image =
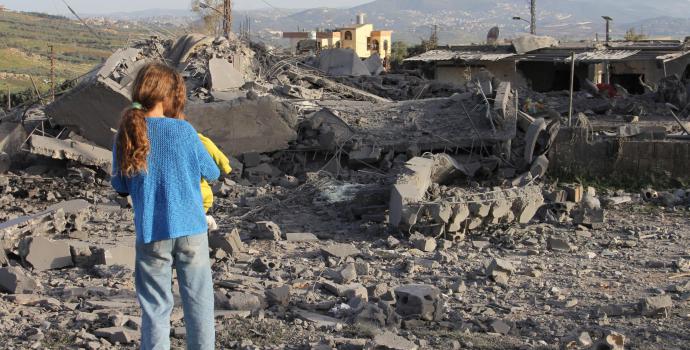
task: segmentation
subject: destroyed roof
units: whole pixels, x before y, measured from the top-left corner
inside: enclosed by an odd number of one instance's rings
[[[403,60],[406,62],[428,62],[451,61],[478,62],[493,61],[497,61],[517,55],[514,53],[489,53],[478,51],[462,51],[440,50],[432,50],[418,56],[413,57]]]
[[[613,61],[623,60],[635,55],[641,51],[639,50],[598,50],[594,51],[591,51],[579,53],[575,55],[575,62],[590,62]],[[570,58],[566,58],[566,62],[570,62]]]
[[[408,58],[403,61],[408,62],[433,62],[452,61],[475,62],[486,62],[497,61],[517,55],[511,45],[496,46],[482,45],[472,45],[470,46],[456,46],[444,49],[431,50],[420,55]]]
[[[570,62],[570,57],[574,51],[577,62],[594,63],[608,61],[636,61],[657,60],[668,62],[684,56],[690,53],[685,43],[678,41],[620,42],[612,42],[608,45],[589,41],[581,42],[566,42],[554,47],[547,47],[523,54],[517,54],[511,45],[494,46],[486,45],[456,46],[445,49],[431,50],[423,54],[405,59],[404,62],[462,62],[466,63],[481,62],[494,62],[509,59],[517,61],[546,62]]]

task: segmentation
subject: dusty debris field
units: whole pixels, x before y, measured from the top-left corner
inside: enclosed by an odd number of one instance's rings
[[[411,239],[389,236],[386,225],[350,219],[341,204],[330,204],[322,198],[327,179],[315,176],[299,187],[239,186],[227,181],[215,212],[224,235],[236,229],[243,242],[212,240],[216,289],[218,348],[259,349],[624,349],[614,344],[624,336],[626,349],[688,349],[690,342],[690,274],[690,235],[687,207],[667,208],[635,201],[608,209],[606,225],[595,230],[569,223],[492,225],[457,241]],[[89,256],[74,261],[81,266],[39,271],[21,270],[16,294],[2,294],[0,305],[2,349],[47,348],[137,348],[139,320],[131,267],[113,263],[123,259],[128,266],[126,252],[115,250],[105,255],[106,265],[94,265]],[[76,216],[67,214],[64,230],[47,237],[72,246],[131,247],[134,235],[130,210],[113,204],[115,198],[107,183],[88,183],[61,174],[34,176],[24,173],[1,177],[3,219],[39,212],[52,204],[83,198],[89,205]],[[183,347],[184,330],[180,306],[173,312],[173,345]],[[62,227],[57,221],[60,211],[42,220],[56,232]],[[16,256],[9,256],[10,265],[17,265]],[[3,289],[10,284],[3,274]],[[260,222],[269,219],[276,225]]]

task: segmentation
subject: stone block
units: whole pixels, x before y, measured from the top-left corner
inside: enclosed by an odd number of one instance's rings
[[[289,285],[283,285],[283,286],[275,288],[265,290],[265,294],[266,300],[269,305],[274,305],[287,306],[290,301],[291,289]]]
[[[38,285],[36,281],[30,276],[20,267],[7,267],[3,268],[0,268],[0,291],[11,294],[35,293]]]
[[[673,303],[670,295],[659,295],[661,296],[648,297],[642,300],[640,304],[642,315],[649,317],[668,317],[671,307],[672,309]]]
[[[396,303],[396,312],[404,318],[413,319],[421,319],[429,321],[441,320],[443,313],[443,304],[440,292],[437,287],[428,285],[412,284],[399,287],[395,289]]]
[[[286,233],[286,240],[290,242],[312,242],[319,241],[318,237],[312,233]]]
[[[345,258],[358,255],[361,253],[354,245],[345,243],[336,243],[323,248],[322,247],[322,252],[326,257]]]
[[[110,327],[106,328],[101,328],[94,331],[94,335],[98,337],[105,338],[111,343],[128,344],[136,342],[140,339],[140,332],[123,327]]]
[[[271,221],[261,221],[256,223],[257,227],[255,231],[253,232],[252,236],[257,239],[275,240],[276,241],[282,240],[282,231],[278,225]]]
[[[56,269],[73,266],[70,245],[63,241],[52,241],[43,237],[28,237],[22,241],[19,251],[23,261],[28,263],[37,271],[43,271],[52,269]]]
[[[209,233],[209,247],[213,249],[219,249],[226,252],[229,255],[235,257],[239,254],[245,252],[246,248],[244,244],[240,238],[239,231],[235,228],[228,234],[223,234],[217,231]]]

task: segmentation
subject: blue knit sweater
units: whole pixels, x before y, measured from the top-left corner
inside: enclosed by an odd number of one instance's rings
[[[113,187],[117,192],[130,194],[135,214],[134,218],[137,237],[137,241],[145,243],[205,233],[207,228],[200,187],[200,179],[215,180],[220,176],[220,171],[202,144],[194,128],[186,121],[168,118],[146,118],[150,148],[147,162],[148,170],[131,178],[122,175],[117,162],[117,147],[113,147],[113,175],[111,181]]]

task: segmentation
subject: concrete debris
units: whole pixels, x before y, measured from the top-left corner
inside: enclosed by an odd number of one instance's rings
[[[661,296],[648,297],[642,300],[640,304],[640,308],[643,315],[649,317],[668,317],[669,312],[673,305],[673,303],[670,295],[659,295]]]
[[[112,169],[112,154],[110,150],[76,141],[70,140],[64,140],[36,135],[32,135],[30,139],[30,153],[59,159],[75,161],[84,165],[98,167],[108,172]]]
[[[370,75],[374,76],[382,74],[385,70],[385,69],[382,63],[383,62],[379,54],[375,53],[376,54],[373,54],[363,62],[369,71]]]
[[[286,236],[286,240],[290,242],[312,242],[319,241],[319,238],[312,233],[286,233],[285,236]]]
[[[38,286],[38,284],[34,278],[28,275],[21,267],[8,267],[0,268],[0,292],[12,294],[35,293]]]
[[[266,300],[269,305],[274,305],[287,306],[290,302],[291,288],[288,284],[283,286],[271,289],[267,289],[265,292]]]
[[[221,149],[234,156],[252,152],[272,152],[288,148],[288,143],[296,139],[297,135],[294,129],[297,117],[296,112],[289,107],[269,96],[265,96],[255,100],[239,99],[231,101],[212,103],[189,103],[186,109],[187,119],[199,132],[212,139]]]
[[[35,271],[43,271],[53,269],[58,269],[73,266],[72,256],[69,244],[62,241],[53,241],[43,237],[31,237],[23,240],[20,245],[20,255],[24,261],[32,266]]]
[[[677,121],[660,122],[669,110],[665,103],[680,103],[678,117],[687,120],[687,79],[669,78],[641,95],[629,85],[627,74],[616,69],[611,86],[588,83],[576,69],[582,91],[574,92],[574,128],[565,127],[569,93],[540,91],[538,79],[531,88],[488,69],[508,61],[487,62],[487,69],[467,69],[472,78],[464,83],[426,80],[425,69],[381,73],[381,59],[375,55],[365,61],[339,50],[322,53],[322,62],[335,64],[332,74],[364,74],[334,77],[304,65],[310,58],[285,56],[274,48],[244,40],[188,35],[175,40],[147,39],[117,52],[49,106],[13,111],[0,121],[0,286],[5,304],[0,303],[0,325],[11,348],[41,348],[69,339],[75,347],[93,349],[140,345],[133,270],[135,250],[132,206],[108,187],[109,151],[122,108],[130,105],[129,91],[137,71],[149,61],[164,59],[180,70],[188,89],[187,117],[197,130],[211,138],[231,159],[233,174],[211,184],[215,198],[211,212],[220,229],[208,232],[219,348],[453,349],[482,347],[511,348],[622,349],[626,338],[619,333],[604,333],[618,316],[617,331],[645,335],[626,340],[635,348],[683,348],[683,338],[666,335],[683,334],[687,326],[684,306],[690,298],[687,219],[690,192],[684,185],[686,147]],[[639,193],[560,182],[575,169],[598,170],[597,180],[609,179],[602,165],[624,172],[641,185]],[[528,51],[552,45],[552,39],[530,37],[514,40],[515,50]],[[187,336],[181,311],[176,306],[170,322],[177,343]],[[672,181],[646,181],[639,170],[648,168],[650,177],[673,175]],[[658,317],[666,317],[664,332],[658,333]],[[254,333],[237,341],[234,336],[249,329]],[[626,281],[640,281],[634,289]]]
[[[11,158],[19,153],[22,145],[28,136],[23,126],[19,123],[3,120],[0,124],[0,153],[4,153]]]
[[[95,265],[104,265],[106,266],[119,265],[135,269],[135,258],[136,250],[134,247],[126,246],[103,246],[95,249],[92,253],[95,257]]]
[[[324,50],[319,53],[316,67],[330,76],[367,76],[372,74],[367,64],[364,63],[358,56],[354,50],[346,49],[330,49],[328,50]]]
[[[371,349],[390,350],[415,350],[420,348],[417,345],[406,339],[405,338],[390,332],[386,332],[376,336],[373,340]]]
[[[234,89],[238,89],[245,84],[244,78],[240,72],[236,70],[233,64],[224,59],[216,58],[210,59],[208,64],[209,68],[210,90],[222,92]]]
[[[136,330],[129,329],[124,327],[108,327],[106,328],[95,329],[94,334],[98,337],[107,338],[111,343],[128,344],[133,343],[140,340],[140,332]]]
[[[139,58],[142,52],[138,49],[130,48],[129,49],[119,50],[105,61],[103,65],[86,76],[77,87],[71,90],[46,108],[46,114],[51,117],[60,125],[68,127],[101,147],[111,149],[114,135],[113,130],[117,129],[122,111],[131,104],[130,84],[136,74],[135,69],[140,66],[134,64]],[[124,75],[115,71],[121,67],[126,70]],[[124,77],[131,77],[129,80]]]
[[[281,229],[274,222],[268,221],[262,221],[256,223],[257,227],[253,233],[253,237],[259,239],[263,239],[279,241],[283,239],[283,235]]]
[[[515,49],[516,53],[520,55],[541,49],[556,46],[558,45],[558,41],[554,38],[546,36],[524,35],[512,40],[512,44]]]
[[[80,199],[68,201],[53,205],[42,211],[35,214],[22,216],[5,222],[0,225],[0,239],[4,242],[4,246],[8,249],[15,247],[18,242],[28,234],[38,234],[50,232],[61,233],[66,229],[66,219],[70,220],[72,225],[77,224],[83,217],[84,213],[88,211],[91,206],[89,203]]]
[[[399,287],[395,289],[396,305],[396,312],[404,318],[415,318],[430,321],[439,321],[443,314],[443,303],[440,292],[435,286],[414,284]]]
[[[322,249],[323,254],[328,257],[343,258],[347,258],[347,257],[359,255],[361,253],[354,245],[350,244],[340,243],[336,243],[338,244],[333,244],[323,248]]]

